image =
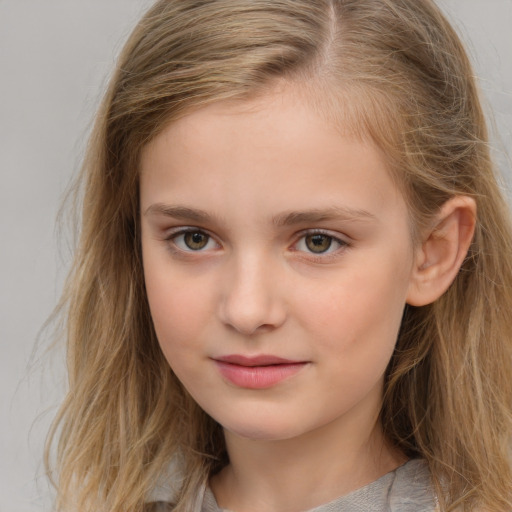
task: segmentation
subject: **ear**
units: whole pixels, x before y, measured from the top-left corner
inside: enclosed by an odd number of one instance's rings
[[[413,306],[422,306],[433,302],[445,292],[454,280],[465,258],[474,234],[476,219],[476,204],[473,198],[465,196],[455,196],[444,203],[435,219],[431,228],[424,234],[421,246],[416,249],[415,260],[407,297],[407,303]]]

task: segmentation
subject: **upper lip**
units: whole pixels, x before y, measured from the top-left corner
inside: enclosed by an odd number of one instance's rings
[[[233,354],[235,355],[220,356],[215,358],[216,361],[243,366],[251,367],[258,366],[266,366],[284,364],[297,364],[305,362],[303,361],[292,360],[270,355],[246,356]]]

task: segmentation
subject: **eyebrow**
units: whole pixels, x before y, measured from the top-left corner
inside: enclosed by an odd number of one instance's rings
[[[368,221],[375,220],[376,216],[365,210],[336,206],[323,209],[313,209],[302,211],[290,211],[284,212],[276,216],[272,220],[273,224],[278,227],[295,226],[293,225],[331,221]],[[168,205],[161,203],[155,203],[145,210],[144,215],[149,215],[158,214],[178,219],[202,223],[213,222],[219,220],[214,216],[203,210],[177,205]]]
[[[147,208],[144,213],[144,215],[151,215],[158,214],[178,219],[199,222],[205,222],[212,221],[214,217],[205,211],[199,209],[195,209],[183,206],[174,206],[161,203],[155,203]]]
[[[273,219],[274,224],[279,227],[284,226],[288,226],[307,223],[312,223],[330,221],[359,221],[376,220],[375,216],[366,210],[335,206],[323,209],[314,209],[303,211],[291,211],[280,214]]]

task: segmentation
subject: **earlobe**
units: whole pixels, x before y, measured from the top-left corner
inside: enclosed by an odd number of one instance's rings
[[[476,223],[476,204],[473,198],[466,196],[455,196],[444,203],[434,221],[433,225],[424,236],[422,244],[417,250],[407,298],[407,303],[413,306],[422,306],[434,302],[445,292],[454,280],[465,258],[473,237]]]

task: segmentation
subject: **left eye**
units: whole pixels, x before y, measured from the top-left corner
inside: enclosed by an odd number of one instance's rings
[[[332,236],[321,233],[314,233],[303,236],[296,245],[296,249],[301,251],[308,252],[315,254],[324,254],[333,252],[347,244],[342,241]]]
[[[187,231],[176,234],[172,239],[175,245],[180,249],[184,251],[200,251],[215,248],[217,245],[215,241],[207,234],[199,230],[197,231]]]

